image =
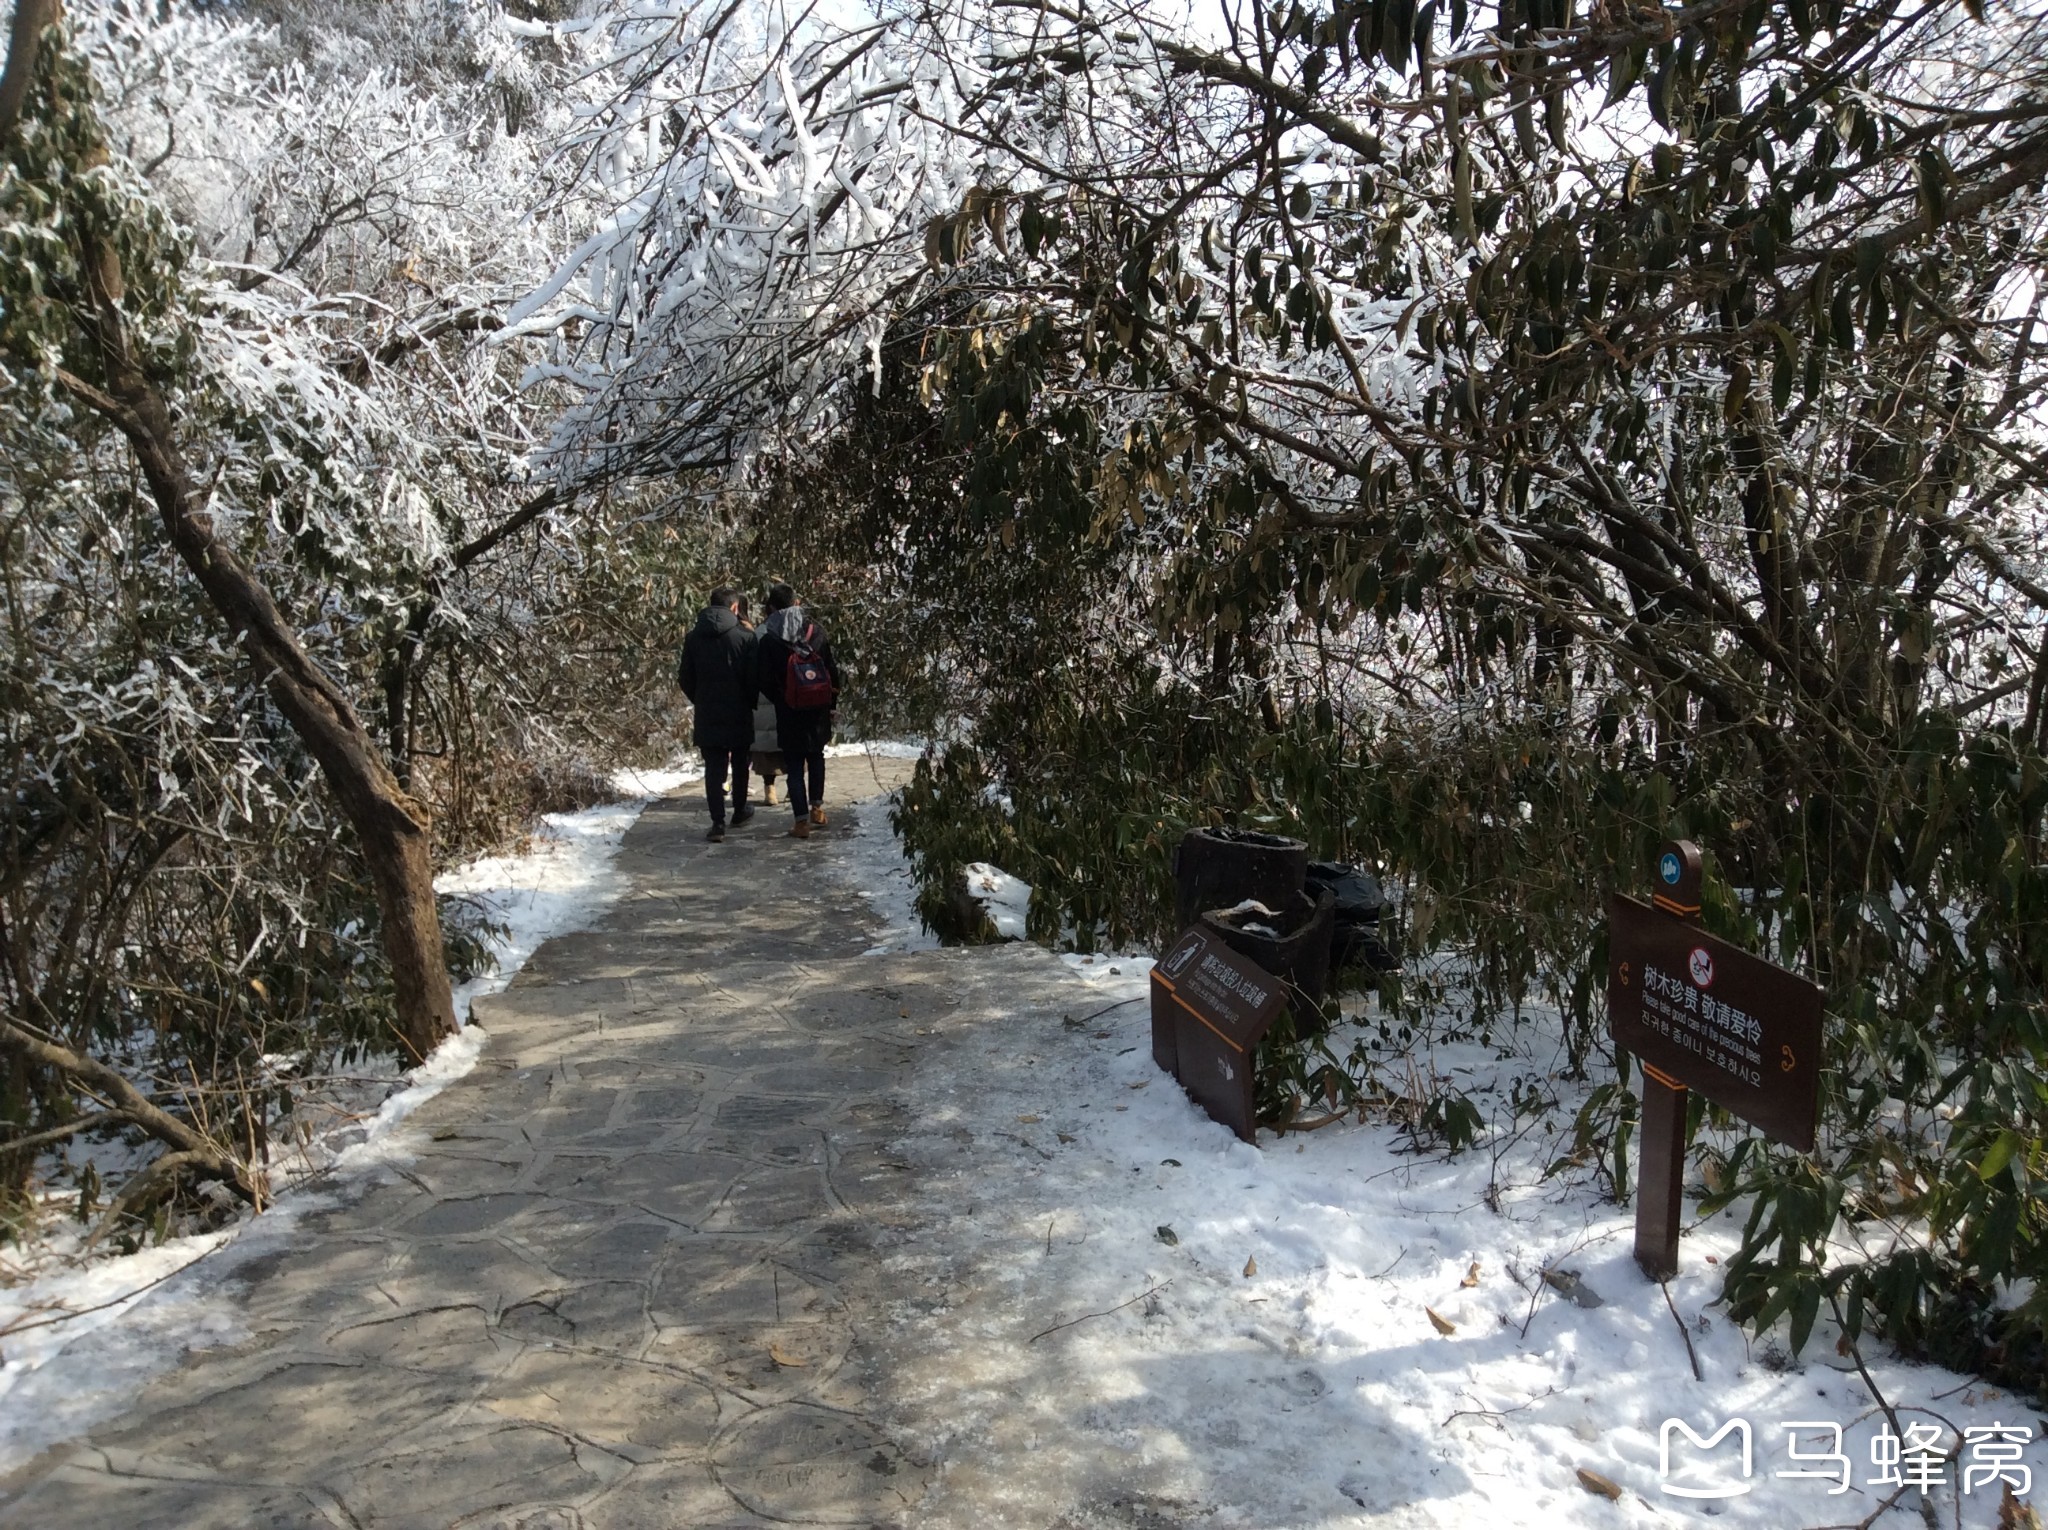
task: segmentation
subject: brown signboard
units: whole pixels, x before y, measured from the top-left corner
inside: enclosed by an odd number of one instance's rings
[[[1703,932],[1685,919],[1617,893],[1610,900],[1609,1010],[1613,1037],[1667,1085],[1694,1089],[1775,1139],[1805,1152],[1815,1148],[1824,992],[1813,983]],[[1664,879],[1678,885],[1682,878],[1667,868]]]
[[[1256,1045],[1286,1006],[1282,983],[1199,926],[1186,931],[1152,970],[1152,1026],[1154,1062],[1173,1075],[1205,1110],[1248,1142],[1255,1139],[1253,1063]]]

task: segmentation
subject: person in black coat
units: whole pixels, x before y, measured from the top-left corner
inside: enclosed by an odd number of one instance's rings
[[[739,593],[728,586],[713,590],[709,603],[682,644],[677,682],[694,707],[693,740],[704,757],[706,795],[711,817],[710,841],[723,841],[726,823],[725,780],[730,768],[733,784],[734,827],[744,823],[754,815],[747,801],[749,756],[754,736],[753,713],[757,685],[757,636],[738,620]]]
[[[801,606],[791,586],[776,583],[768,593],[769,614],[759,634],[758,671],[760,693],[773,701],[789,784],[788,799],[794,815],[793,837],[808,838],[813,825],[824,825],[825,746],[830,742],[834,710],[842,678],[823,627]],[[791,707],[787,692],[790,658],[798,649],[807,647],[829,677],[829,699],[821,706]]]

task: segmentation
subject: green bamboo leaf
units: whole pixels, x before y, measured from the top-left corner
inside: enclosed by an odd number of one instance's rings
[[[1469,147],[1461,139],[1455,150],[1454,181],[1454,197],[1457,221],[1460,234],[1468,243],[1476,240],[1472,185],[1472,170]]]
[[[1979,1179],[1987,1183],[1996,1178],[2013,1159],[2020,1145],[2020,1139],[2017,1133],[2010,1129],[2001,1130],[1978,1165],[1976,1171]]]
[[[1791,1351],[1795,1357],[1802,1351],[1810,1336],[1817,1317],[1821,1292],[1817,1283],[1808,1279],[1799,1281],[1790,1306],[1791,1320],[1789,1338]]]
[[[1604,107],[1612,107],[1625,98],[1641,76],[1647,59],[1647,46],[1640,45],[1617,54],[1611,61],[1609,68],[1609,87]]]

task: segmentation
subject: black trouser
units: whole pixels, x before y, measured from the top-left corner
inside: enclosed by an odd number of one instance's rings
[[[822,806],[825,787],[825,762],[824,745],[820,743],[806,749],[788,749],[783,753],[788,782],[788,799],[795,818],[805,818],[813,805]]]
[[[747,810],[749,748],[703,748],[706,798],[712,823],[721,827],[726,821],[725,788],[729,768],[733,779],[733,804],[735,816],[745,815]]]

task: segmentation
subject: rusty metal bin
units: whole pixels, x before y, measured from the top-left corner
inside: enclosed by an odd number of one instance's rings
[[[1210,909],[1201,914],[1201,926],[1233,949],[1299,991],[1311,1003],[1293,1005],[1297,1029],[1304,1034],[1320,1027],[1312,1004],[1320,1001],[1328,986],[1336,899],[1326,888],[1313,897],[1299,890],[1276,902],[1258,899],[1278,914],[1277,936],[1241,928],[1246,918],[1225,909]]]
[[[1193,830],[1184,835],[1173,856],[1176,885],[1176,929],[1186,929],[1203,910],[1232,906],[1249,897],[1279,911],[1289,907],[1289,900],[1302,891],[1308,862],[1308,847],[1304,841],[1262,832],[1226,828]]]

